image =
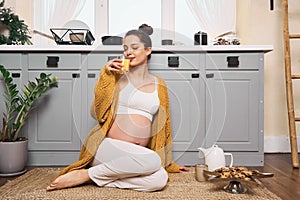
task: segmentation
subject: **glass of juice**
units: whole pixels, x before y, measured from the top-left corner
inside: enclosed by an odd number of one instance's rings
[[[129,71],[130,64],[130,60],[129,59],[125,59],[123,56],[122,61],[123,68],[122,66],[122,71],[126,73]]]

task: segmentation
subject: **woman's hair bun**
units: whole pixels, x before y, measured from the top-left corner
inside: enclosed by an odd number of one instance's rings
[[[146,24],[143,24],[139,26],[139,30],[142,31],[147,34],[150,35],[153,33],[153,28],[150,26]]]

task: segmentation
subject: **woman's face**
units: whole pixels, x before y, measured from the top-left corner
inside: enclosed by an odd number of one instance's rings
[[[126,37],[125,37],[123,42],[124,54],[125,58],[130,60],[130,66],[134,67],[137,66],[147,64],[147,58],[150,53],[151,55],[151,48],[145,48],[144,44],[140,41],[139,37],[138,37],[134,35],[130,35]]]

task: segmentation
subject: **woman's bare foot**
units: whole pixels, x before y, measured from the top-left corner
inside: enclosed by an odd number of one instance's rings
[[[80,185],[84,183],[90,182],[91,180],[88,175],[88,170],[86,169],[82,169],[78,170],[75,170],[61,176],[60,176],[53,181],[46,189],[48,191],[56,190],[66,188]]]

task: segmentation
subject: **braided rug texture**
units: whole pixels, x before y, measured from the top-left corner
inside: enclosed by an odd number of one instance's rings
[[[140,192],[132,190],[120,189],[114,188],[98,187],[93,184],[85,185],[77,187],[54,191],[48,192],[45,189],[59,172],[61,168],[36,168],[29,171],[25,174],[11,181],[0,187],[0,197],[4,200],[55,200],[84,200],[107,199],[187,199],[210,200],[280,200],[280,198],[264,187],[259,186],[253,182],[243,182],[243,185],[247,188],[247,192],[244,194],[233,194],[225,192],[223,188],[228,182],[223,180],[219,181],[198,182],[195,180],[194,169],[191,168],[190,172],[180,173],[174,173],[170,174],[170,180],[165,188],[161,191],[148,193],[149,192]]]

